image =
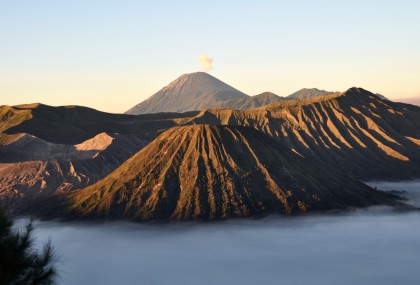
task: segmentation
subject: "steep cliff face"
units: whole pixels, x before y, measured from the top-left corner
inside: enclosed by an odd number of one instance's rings
[[[352,176],[363,179],[406,179],[414,177],[420,177],[420,108],[412,105],[397,103],[380,99],[375,95],[360,88],[352,88],[345,92],[306,100],[294,100],[275,103],[268,106],[253,110],[205,110],[185,124],[209,124],[249,126],[273,137],[284,145],[298,152],[307,158],[322,164],[328,168],[337,168]]]
[[[327,174],[325,170],[311,164],[292,151],[287,149],[271,138],[251,128],[243,127],[197,125],[171,128],[105,178],[82,190],[74,192],[67,197],[67,206],[64,210],[68,218],[86,217],[95,218],[128,218],[138,220],[161,219],[191,220],[200,219],[208,220],[276,213],[288,214],[318,210],[338,209],[379,204],[394,204],[393,198],[383,193],[378,192],[357,181],[333,172]]]

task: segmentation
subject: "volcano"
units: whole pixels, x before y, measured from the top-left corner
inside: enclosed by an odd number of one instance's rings
[[[379,204],[394,204],[393,198],[387,194],[376,191],[362,183],[337,173],[315,166],[268,136],[248,127],[195,125],[172,128],[166,131],[109,175],[89,187],[66,195],[64,199],[65,203],[56,203],[57,215],[64,215],[69,218],[108,218],[142,220],[215,220],[233,217],[260,216],[272,213],[291,214],[319,210],[341,209]]]
[[[248,100],[249,96],[232,87],[216,78],[204,72],[195,72],[197,73],[184,74],[156,93],[146,100],[135,106],[126,112],[126,114],[141,114],[167,112],[183,112],[200,110],[219,105],[223,101],[245,98]]]

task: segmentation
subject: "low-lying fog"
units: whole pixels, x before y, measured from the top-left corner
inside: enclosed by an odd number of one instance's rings
[[[239,220],[204,224],[192,223],[153,225],[145,225],[129,223],[108,223],[98,224],[74,223],[37,222],[36,238],[40,242],[45,242],[50,236],[60,257],[61,284],[189,284],[193,285],[218,284],[318,284],[322,285],[335,284],[382,284],[420,284],[420,212],[398,213],[388,208],[378,207],[345,214],[285,218],[276,216],[258,220]],[[387,190],[408,190],[407,197],[413,198],[413,203],[420,202],[420,181],[403,183],[393,183],[373,182],[368,184]]]

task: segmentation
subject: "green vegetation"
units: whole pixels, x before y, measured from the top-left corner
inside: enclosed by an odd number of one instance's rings
[[[12,229],[13,221],[0,209],[0,285],[28,285],[55,284],[56,277],[55,256],[50,242],[48,242],[40,252],[34,247],[34,242],[32,237],[33,227],[32,221],[26,225],[26,229],[22,232]]]

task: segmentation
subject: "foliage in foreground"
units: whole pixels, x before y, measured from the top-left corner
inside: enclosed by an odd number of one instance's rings
[[[0,285],[36,285],[40,284],[44,285],[55,284],[56,274],[54,252],[50,241],[46,244],[42,250],[37,250],[34,246],[34,242],[32,237],[33,225],[32,221],[27,224],[24,231],[19,231],[12,228],[13,222],[0,208]]]

